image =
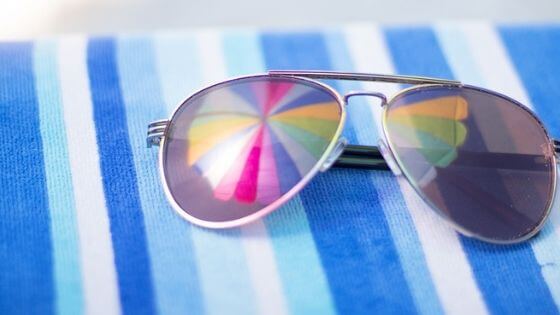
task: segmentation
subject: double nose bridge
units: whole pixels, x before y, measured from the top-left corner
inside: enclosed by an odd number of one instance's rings
[[[357,96],[366,96],[378,98],[381,102],[381,106],[385,106],[387,103],[387,98],[383,93],[372,91],[351,91],[347,93],[343,97],[345,105],[347,105],[350,98]]]

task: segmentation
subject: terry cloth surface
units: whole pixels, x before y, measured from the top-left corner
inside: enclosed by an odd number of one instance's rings
[[[0,313],[5,314],[334,314],[418,313],[423,314],[556,314],[560,305],[560,217],[558,203],[549,222],[535,240],[514,246],[496,246],[461,237],[425,206],[407,184],[387,172],[336,169],[319,175],[292,201],[263,220],[245,227],[222,231],[204,230],[183,221],[167,204],[158,177],[156,149],[146,150],[145,135],[148,122],[167,117],[178,102],[200,87],[229,77],[272,69],[323,69],[383,73],[399,73],[451,78],[503,92],[534,108],[555,138],[560,137],[560,26],[495,26],[487,24],[454,24],[420,27],[380,27],[366,24],[301,32],[234,30],[93,38],[79,35],[36,42],[0,43]],[[378,136],[377,107],[366,98],[353,100],[344,136],[352,143],[375,144]],[[342,91],[367,88],[360,82],[336,82],[335,87]],[[392,94],[399,86],[378,84],[374,88]]]

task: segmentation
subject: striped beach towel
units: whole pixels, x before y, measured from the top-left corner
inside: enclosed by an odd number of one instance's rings
[[[423,75],[456,79],[502,92],[535,109],[555,138],[560,138],[560,26],[495,26],[484,22],[403,27],[355,24],[334,28],[299,31],[223,30],[206,29],[197,31],[99,37],[71,36],[27,42],[0,43],[0,314],[381,314],[558,314],[560,302],[560,202],[542,232],[531,241],[512,246],[491,245],[460,236],[426,207],[404,181],[385,171],[333,170],[319,175],[289,203],[257,223],[235,229],[217,231],[198,228],[178,217],[166,201],[158,176],[156,150],[146,150],[145,134],[148,122],[167,117],[177,104],[196,89],[231,76],[262,72],[268,69],[318,69]],[[353,100],[348,107],[349,121],[343,134],[352,143],[375,144],[378,137],[377,107],[366,98]],[[336,82],[336,90],[375,89],[392,95],[400,86],[354,82]]]

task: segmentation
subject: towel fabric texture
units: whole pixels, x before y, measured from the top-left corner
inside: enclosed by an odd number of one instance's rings
[[[365,24],[302,31],[262,30],[208,30],[100,37],[71,36],[27,42],[0,42],[0,279],[0,314],[273,314],[559,314],[560,299],[560,202],[542,232],[531,241],[511,246],[492,245],[461,236],[428,208],[402,178],[395,178],[391,172],[338,169],[319,174],[296,197],[264,219],[244,227],[218,231],[199,228],[186,222],[171,209],[160,186],[156,149],[146,149],[146,124],[167,117],[179,102],[201,87],[234,76],[263,72],[269,69],[305,69],[408,74],[457,79],[504,93],[533,108],[554,137],[560,138],[560,25],[497,26],[485,23],[448,24],[417,26],[380,26]],[[372,98],[354,98],[348,106],[348,121],[343,133],[350,143],[375,144],[379,138],[379,107]],[[392,94],[403,86],[354,82],[333,82],[337,91],[374,90]]]

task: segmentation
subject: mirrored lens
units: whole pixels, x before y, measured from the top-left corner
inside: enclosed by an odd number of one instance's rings
[[[165,141],[163,160],[164,173],[168,190],[179,207],[189,216],[205,222],[196,222],[208,226],[215,226],[248,217],[258,212],[271,210],[298,189],[297,185],[317,171],[319,163],[333,142],[341,122],[341,107],[334,94],[319,84],[302,79],[259,76],[230,81],[209,88],[188,99],[173,116]]]
[[[541,124],[525,109],[505,97],[472,87],[453,87],[433,86],[413,89],[399,96],[389,104],[386,112],[385,123],[388,141],[399,164],[410,181],[424,199],[446,217],[468,232],[481,238],[505,242],[519,239],[533,232],[546,217],[553,195],[555,176],[553,151],[548,137]]]

